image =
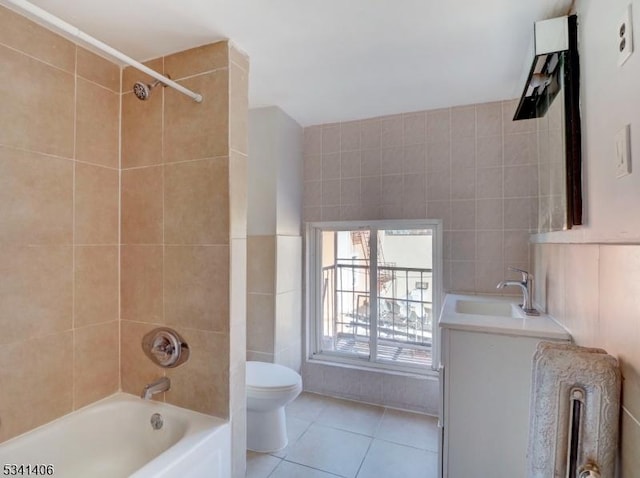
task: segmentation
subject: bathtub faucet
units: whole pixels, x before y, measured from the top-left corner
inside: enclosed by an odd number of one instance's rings
[[[521,273],[523,277],[521,281],[508,280],[502,281],[497,284],[496,288],[500,289],[509,286],[517,286],[522,289],[523,297],[523,303],[521,306],[526,315],[533,316],[538,316],[539,312],[533,307],[533,275],[523,270],[509,267],[510,270]]]
[[[171,383],[169,377],[163,377],[145,386],[141,395],[141,399],[147,400],[151,399],[153,395],[166,391],[170,390]]]

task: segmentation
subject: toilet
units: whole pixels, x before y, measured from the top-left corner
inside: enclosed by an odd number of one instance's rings
[[[249,361],[246,364],[247,425],[247,448],[252,451],[261,452],[272,452],[280,450],[287,446],[286,420],[284,407],[298,396],[302,390],[302,380],[300,375],[291,369],[277,364],[263,362]]]

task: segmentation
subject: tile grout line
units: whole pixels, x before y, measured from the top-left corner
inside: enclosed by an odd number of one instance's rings
[[[122,147],[123,125],[123,93],[122,95],[123,84],[124,68],[120,68],[119,73],[120,92],[119,99],[119,113],[118,126],[119,128],[118,135],[118,226],[118,318],[118,390],[122,392],[122,296],[122,209]]]
[[[0,42],[0,47],[3,47],[29,58],[33,60],[67,74],[76,76],[76,69],[75,64],[77,59],[77,55],[76,51],[78,47],[75,43],[72,42],[74,49],[74,67],[73,71],[66,70],[62,67],[46,61],[33,55],[5,43]]]
[[[374,439],[375,438],[371,437],[369,444],[365,453],[362,459],[354,477],[354,478],[358,478],[359,475],[363,465],[367,458],[371,449]]]
[[[162,186],[161,190],[162,198],[162,316],[161,318],[163,325],[166,321],[165,302],[165,274],[166,250],[165,227],[165,174],[166,170],[164,145],[165,147],[165,121],[166,93],[165,88],[162,88],[161,107],[161,148]],[[163,55],[162,60],[162,69],[163,75],[166,75],[165,68],[165,58]],[[162,402],[167,402],[166,398],[167,392],[162,392]],[[165,377],[167,376],[167,369],[165,368],[162,375]]]
[[[63,156],[56,154],[44,152],[13,145],[0,142],[0,148],[6,149],[19,152],[23,154],[29,154],[37,157],[33,159],[40,161],[48,161],[45,158],[53,158],[59,160],[67,161],[75,163],[84,164],[108,170],[116,171],[119,169],[108,166],[83,160],[79,160],[74,158],[75,153],[72,151],[71,157]],[[44,158],[38,158],[41,156]]]
[[[114,95],[121,96],[117,91],[115,91],[109,87],[90,79],[85,77],[80,74],[77,74],[77,78],[81,80],[91,84],[107,91],[114,94]],[[110,61],[105,59],[106,62]]]
[[[364,463],[369,455],[370,450],[374,440],[386,444],[393,445],[407,449],[413,450],[422,454],[437,455],[438,451],[430,449],[426,446],[422,447],[410,444],[401,443],[378,437],[379,431],[385,416],[392,410],[388,407],[376,406],[377,409],[381,409],[382,411],[377,423],[376,429],[371,436],[369,435],[339,428],[330,425],[326,425],[321,422],[323,411],[328,409],[327,400],[321,399],[320,402],[312,405],[314,410],[320,409],[321,410],[316,417],[308,421],[308,425],[304,432],[297,438],[301,440],[313,424],[323,428],[334,430],[340,432],[354,434],[370,440],[369,444],[358,469],[357,474],[359,474]],[[314,466],[292,460],[286,455],[282,457],[271,455],[275,458],[280,459],[280,463],[276,467],[268,476],[274,476],[275,470],[280,466],[282,461],[317,470],[334,476],[334,473]],[[337,399],[338,403],[347,402],[350,404],[361,404],[361,402],[356,402],[348,400]],[[412,411],[407,413],[412,414]]]
[[[275,472],[281,465],[284,462],[288,463],[305,468],[306,468],[321,472],[321,473],[340,478],[349,478],[342,475],[337,474],[322,469],[296,462],[285,460],[287,459],[281,459],[279,464],[275,467],[267,477],[268,478],[273,477]]]
[[[125,171],[130,171],[156,167],[168,166],[180,164],[187,163],[210,160],[221,160],[228,159],[230,155],[220,155],[216,156],[210,156],[199,158],[178,160],[176,161],[170,161],[165,163],[164,160],[158,163],[127,167],[122,169]],[[243,153],[237,152],[234,153],[246,156]],[[162,115],[164,117],[164,110]],[[164,130],[162,133],[164,137]]]
[[[76,290],[76,211],[76,174],[77,164],[76,160],[77,152],[77,124],[78,96],[77,92],[78,86],[77,63],[78,63],[78,46],[74,44],[74,104],[73,127],[73,160],[72,187],[72,279],[71,291],[72,301],[72,309],[71,313],[72,321],[72,368],[71,372],[72,382],[72,410],[76,409],[76,378],[75,374],[76,368],[76,313]]]
[[[387,413],[388,409],[388,407],[383,407],[383,412],[381,416],[375,431],[374,432],[374,438],[378,436],[378,432],[379,433],[382,426],[382,423]]]

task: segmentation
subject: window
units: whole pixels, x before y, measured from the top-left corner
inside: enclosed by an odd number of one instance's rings
[[[316,359],[365,364],[379,367],[426,372],[432,368],[436,338],[436,324],[441,292],[441,221],[390,221],[323,223],[310,224],[307,231],[309,328],[311,357]]]

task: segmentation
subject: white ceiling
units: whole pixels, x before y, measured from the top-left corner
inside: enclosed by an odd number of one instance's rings
[[[303,125],[349,120],[395,113],[505,99],[519,96],[522,87],[520,83],[533,33],[533,22],[567,13],[572,0],[106,0],[31,0],[35,4],[138,60],[144,60],[226,38],[230,39],[251,56],[250,107],[277,105]]]

